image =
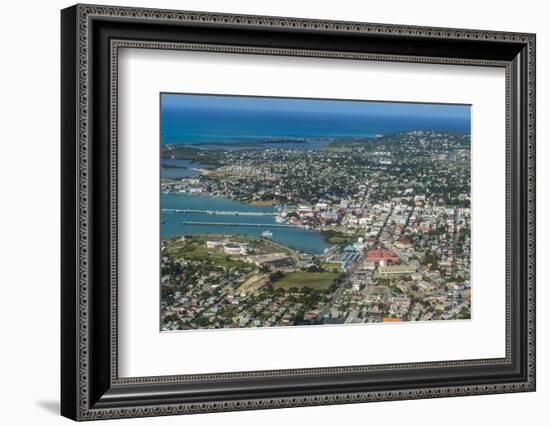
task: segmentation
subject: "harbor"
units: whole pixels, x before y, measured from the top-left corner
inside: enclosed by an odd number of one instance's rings
[[[224,198],[200,195],[176,194],[161,194],[161,231],[163,237],[186,235],[194,235],[217,234],[221,233],[229,235],[243,235],[260,238],[269,238],[274,242],[310,254],[320,254],[330,246],[320,232],[291,224],[278,222],[278,208],[274,206],[258,206]]]
[[[275,212],[265,212],[243,211],[235,211],[213,210],[207,210],[185,209],[162,209],[162,212],[172,213],[191,214],[198,214],[219,215],[242,216],[275,216],[278,214]]]
[[[267,228],[265,227],[274,228],[298,228],[294,225],[282,224],[276,224],[254,223],[248,223],[244,222],[240,223],[216,222],[201,222],[185,221],[181,221],[179,225],[200,226],[205,226],[228,227],[254,227]]]

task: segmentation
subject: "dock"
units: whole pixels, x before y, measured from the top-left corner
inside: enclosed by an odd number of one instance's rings
[[[236,211],[210,210],[185,209],[184,209],[162,209],[162,212],[173,213],[192,214],[196,213],[200,214],[219,215],[247,216],[276,216],[278,213],[270,212],[258,212]]]
[[[273,228],[298,228],[294,225],[282,224],[272,224],[250,223],[243,223],[213,222],[205,222],[187,221],[183,221],[178,223],[181,225],[196,226],[208,226],[231,227],[250,227]]]

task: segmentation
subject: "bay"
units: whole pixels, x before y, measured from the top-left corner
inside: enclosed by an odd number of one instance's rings
[[[200,173],[200,169],[212,168],[212,165],[195,162],[183,159],[173,159],[163,158],[161,162],[161,179],[178,179],[196,176]]]
[[[260,237],[263,231],[272,231],[272,241],[311,254],[320,254],[329,246],[320,232],[297,227],[280,228],[271,225],[276,225],[275,216],[259,216],[217,215],[205,213],[181,213],[161,211],[161,236],[165,238],[184,235],[225,234],[237,234],[255,237]],[[168,209],[181,210],[185,209],[196,210],[209,210],[243,212],[254,212],[273,213],[277,211],[275,206],[257,206],[223,198],[195,195],[171,194],[161,194],[161,203],[162,209]],[[207,224],[216,222],[235,223],[236,226],[181,225],[182,221],[199,222]],[[242,222],[267,225],[259,227],[251,227],[237,226]]]

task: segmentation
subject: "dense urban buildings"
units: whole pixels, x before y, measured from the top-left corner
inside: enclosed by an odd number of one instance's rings
[[[176,330],[415,321],[469,319],[471,304],[470,258],[470,135],[465,131],[422,129],[369,136],[291,137],[262,137],[234,140],[229,144],[214,142],[202,144],[162,143],[161,325],[163,330]]]

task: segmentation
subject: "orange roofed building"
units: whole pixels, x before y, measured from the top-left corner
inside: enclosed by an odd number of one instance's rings
[[[383,248],[375,248],[367,251],[367,259],[369,262],[376,263],[384,262],[386,264],[390,263],[392,264],[399,263],[400,261],[399,257],[391,251]]]

